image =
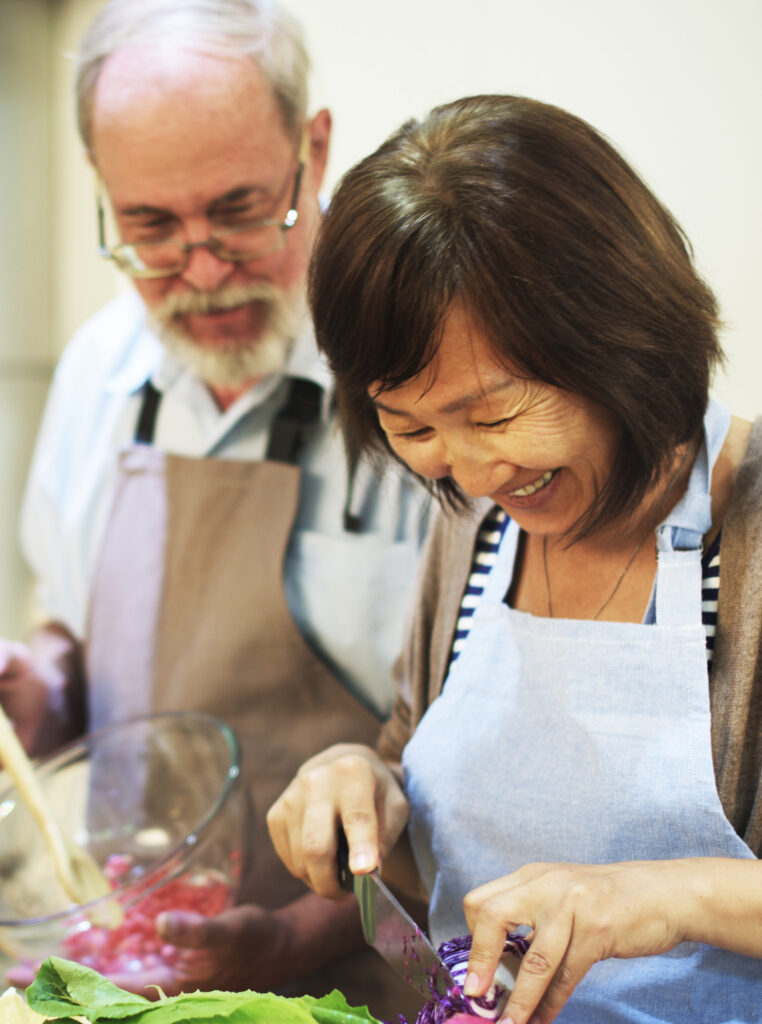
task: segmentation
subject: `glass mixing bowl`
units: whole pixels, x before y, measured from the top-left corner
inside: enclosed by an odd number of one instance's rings
[[[251,820],[248,790],[240,779],[240,752],[235,734],[224,722],[200,713],[168,712],[132,719],[95,732],[36,763],[38,777],[63,834],[93,855],[113,888],[110,894],[86,904],[72,906],[58,883],[49,854],[37,826],[12,785],[0,787],[0,951],[14,960],[34,966],[51,954],[82,962],[104,973],[134,971],[172,961],[177,951],[157,937],[154,918],[165,909],[191,909],[211,916],[234,904],[249,848]]]

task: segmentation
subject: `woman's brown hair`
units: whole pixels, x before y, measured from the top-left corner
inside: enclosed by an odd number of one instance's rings
[[[411,120],[344,176],[325,216],[311,266],[310,297],[317,338],[334,372],[350,445],[360,450],[386,446],[367,388],[378,381],[385,391],[412,379],[427,365],[436,350],[446,312],[457,300],[514,371],[582,396],[611,412],[620,428],[620,446],[612,474],[597,503],[577,525],[578,536],[633,509],[681,444],[693,438],[701,426],[713,370],[721,359],[715,298],[693,267],[689,245],[677,223],[613,146],[587,123],[557,107],[520,97],[484,94],[436,107],[424,121]],[[457,487],[448,480],[439,488],[457,501]]]

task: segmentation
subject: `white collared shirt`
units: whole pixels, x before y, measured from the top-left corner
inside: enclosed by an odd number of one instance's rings
[[[91,583],[114,492],[117,451],[133,442],[145,381],[150,379],[161,395],[153,442],[164,452],[200,458],[263,459],[273,419],[281,405],[289,376],[305,377],[324,387],[322,425],[301,458],[300,502],[286,557],[283,586],[292,616],[305,637],[345,684],[379,714],[388,714],[392,697],[389,669],[401,645],[402,624],[407,613],[414,570],[425,527],[428,498],[418,484],[393,463],[380,479],[364,462],[358,469],[353,488],[353,508],[361,512],[362,528],[358,534],[346,534],[342,520],[347,493],[346,461],[341,433],[330,411],[331,378],[308,330],[294,346],[285,373],[264,379],[221,412],[203,382],[169,355],[147,325],[144,306],[135,292],[125,293],[100,311],[75,334],[57,366],[39,433],[22,506],[21,546],[37,580],[36,598],[45,619],[62,621],[77,638],[85,636]]]

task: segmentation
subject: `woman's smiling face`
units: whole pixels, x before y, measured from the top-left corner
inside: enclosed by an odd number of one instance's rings
[[[488,340],[460,306],[453,306],[447,316],[440,344],[434,359],[419,375],[399,387],[381,392],[373,385],[369,392],[378,413],[379,422],[394,452],[415,472],[432,480],[450,476],[464,493],[472,497],[489,496],[529,533],[564,535],[593,504],[608,480],[617,449],[618,431],[612,416],[589,400],[552,386],[515,375],[495,354]]]

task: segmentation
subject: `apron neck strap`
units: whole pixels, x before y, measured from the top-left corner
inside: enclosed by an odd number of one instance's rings
[[[323,389],[313,381],[294,377],[290,382],[287,397],[272,426],[266,454],[268,460],[293,464],[297,462],[315,426],[319,423]],[[162,395],[148,379],[143,386],[143,395],[134,437],[135,443],[152,445]]]
[[[143,386],[143,396],[138,419],[134,435],[134,443],[139,444],[152,444],[153,440],[158,413],[158,409],[161,401],[161,393],[155,388],[150,380],[146,380]]]
[[[711,527],[711,479],[714,466],[729,429],[730,417],[728,410],[722,404],[710,399],[704,418],[702,443],[691,471],[686,492],[656,531],[658,562],[655,593],[655,620],[658,625],[688,625],[701,622],[702,604],[702,567],[701,563],[703,539]]]
[[[268,460],[293,464],[297,463],[301,454],[320,418],[322,398],[322,388],[313,381],[300,378],[292,378],[287,397],[272,426],[266,456]]]

